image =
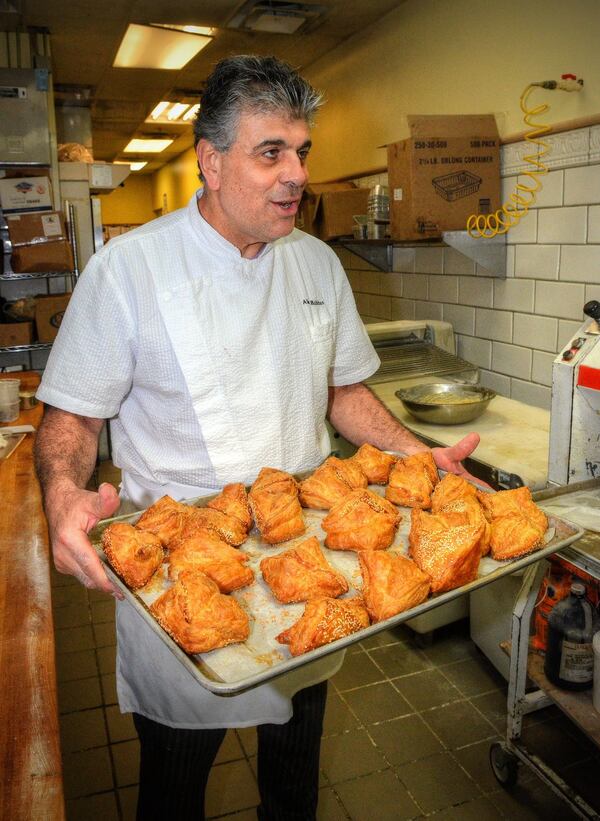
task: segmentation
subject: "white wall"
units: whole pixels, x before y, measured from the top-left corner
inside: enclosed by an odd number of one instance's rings
[[[543,408],[550,408],[551,365],[557,351],[569,340],[583,320],[583,304],[590,299],[600,300],[600,125],[552,136],[549,174],[542,179],[543,186],[535,206],[508,235],[508,268],[506,278],[492,277],[454,249],[442,247],[395,247],[393,273],[380,273],[348,252],[340,254],[356,296],[358,308],[365,321],[388,319],[437,318],[452,322],[458,339],[457,354],[481,368],[481,382],[503,395]],[[514,189],[522,163],[523,143],[503,147],[503,190],[505,197]],[[360,183],[386,182],[385,174]]]
[[[557,78],[569,71],[586,80],[584,93],[543,92],[541,100],[551,105],[547,121],[552,123],[600,113],[600,3],[596,0],[529,0],[525,2],[514,0],[408,0],[375,24],[307,68],[306,76],[325,93],[326,103],[318,119],[310,165],[312,179],[317,182],[366,173],[386,165],[385,151],[377,147],[406,137],[405,114],[495,113],[501,138],[524,131],[518,102],[522,90],[532,81]]]

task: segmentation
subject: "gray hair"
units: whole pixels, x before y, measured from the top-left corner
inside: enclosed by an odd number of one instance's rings
[[[215,67],[208,79],[201,98],[201,106],[194,124],[195,144],[201,139],[207,139],[220,153],[226,153],[235,141],[239,117],[243,111],[265,114],[281,113],[293,119],[304,119],[309,125],[313,124],[314,116],[322,101],[322,94],[317,91],[288,64],[273,57],[263,57],[252,55],[240,55],[221,60]]]

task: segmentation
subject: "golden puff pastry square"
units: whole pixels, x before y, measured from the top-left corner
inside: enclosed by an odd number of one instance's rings
[[[241,483],[232,483],[224,486],[222,492],[212,500],[207,503],[207,507],[221,512],[240,521],[240,522],[247,533],[252,526],[252,518],[248,500],[248,495],[245,486]]]
[[[393,543],[398,525],[402,517],[399,511],[392,503],[370,490],[364,489],[353,491],[344,499],[332,508],[320,524],[326,533],[325,546],[335,550],[384,550]]]
[[[388,484],[385,495],[388,500],[402,506],[425,509],[431,507],[431,498],[433,490],[439,480],[438,470],[430,450],[413,454],[399,459],[391,469]]]
[[[233,597],[221,594],[216,583],[199,570],[188,570],[182,572],[173,586],[163,594],[150,606],[150,610],[164,630],[189,654],[203,653],[231,644],[245,641],[249,635],[249,617]]]
[[[222,593],[228,593],[251,584],[254,580],[254,573],[246,564],[249,558],[247,554],[240,550],[233,547],[219,537],[215,531],[207,530],[198,530],[195,535],[180,543],[176,549],[169,554],[169,578],[176,579],[184,570],[200,570],[215,582]]]
[[[176,501],[166,494],[159,499],[143,512],[135,524],[137,529],[147,531],[158,536],[163,546],[167,547],[169,543],[180,536],[185,526],[189,516],[190,506]]]
[[[423,572],[431,577],[431,593],[439,593],[460,587],[476,579],[481,556],[480,531],[470,524],[453,525],[445,518],[443,513],[434,514],[415,508],[411,515],[411,529],[409,535],[409,554]]]
[[[172,539],[168,543],[168,548],[173,551],[184,541],[195,534],[199,530],[212,530],[221,538],[228,543],[235,546],[241,545],[248,537],[247,531],[239,519],[224,513],[220,510],[207,507],[186,506],[188,512],[184,523],[177,537]]]
[[[486,517],[483,509],[476,496],[469,495],[453,499],[432,513],[443,515],[448,527],[467,524],[475,528],[479,535],[480,552],[482,557],[490,552],[492,528]]]
[[[298,545],[275,556],[270,556],[262,559],[260,566],[263,578],[277,600],[283,603],[299,602],[323,596],[335,598],[347,592],[349,588],[345,577],[327,562],[316,537],[311,537]]]
[[[316,469],[313,474],[300,483],[300,502],[305,507],[315,509],[329,509],[341,501],[355,489],[367,487],[368,481],[359,463],[351,459],[343,460],[332,456]]]
[[[547,515],[534,503],[528,486],[492,493],[478,492],[478,498],[491,525],[491,536],[490,541],[492,558],[499,561],[517,558],[539,549],[543,544],[545,534],[548,527]]]
[[[369,484],[385,485],[388,481],[391,468],[399,458],[380,450],[369,443],[365,443],[359,447],[357,451],[351,459],[359,464],[368,481]]]
[[[263,540],[270,544],[276,544],[301,535],[305,532],[306,527],[298,497],[298,485],[295,479],[286,472],[271,468],[263,468],[251,488],[249,495],[249,501],[254,520]]]
[[[110,564],[118,574],[132,590],[136,590],[146,585],[163,562],[164,554],[161,542],[158,536],[152,533],[139,530],[131,525],[123,522],[114,522],[105,528],[102,535],[102,543],[104,552]]]
[[[414,561],[393,551],[361,551],[358,556],[363,582],[362,595],[372,623],[388,619],[423,602],[428,596],[431,584],[430,577],[419,568]]]
[[[303,614],[297,622],[276,637],[277,642],[288,645],[291,656],[297,656],[366,628],[370,625],[369,616],[361,598],[339,599],[325,597],[308,600]]]
[[[435,487],[432,496],[431,510],[435,513],[446,505],[460,498],[469,497],[473,499],[477,499],[477,491],[476,487],[464,478],[453,473],[446,473]]]
[[[292,475],[284,471],[275,468],[267,467],[263,467],[252,485],[250,493],[255,493],[259,491],[268,491],[272,493],[282,493],[288,495],[298,495],[299,485]]]

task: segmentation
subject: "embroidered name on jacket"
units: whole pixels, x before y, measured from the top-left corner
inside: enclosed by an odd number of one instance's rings
[[[304,298],[306,299],[303,299],[303,304],[308,305],[316,306],[323,305],[325,304],[323,300],[309,299]]]

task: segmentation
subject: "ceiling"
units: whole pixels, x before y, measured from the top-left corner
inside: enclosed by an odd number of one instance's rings
[[[326,7],[324,17],[313,29],[290,35],[230,29],[227,24],[244,3],[237,0],[87,0],[10,0],[20,13],[20,23],[26,26],[43,27],[50,31],[54,85],[60,89],[66,87],[88,87],[92,121],[93,151],[95,159],[112,162],[133,157],[121,153],[131,136],[144,134],[176,136],[175,142],[159,155],[138,157],[149,161],[144,172],[154,171],[192,145],[191,126],[144,124],[144,120],[160,100],[188,96],[195,99],[216,61],[228,55],[246,53],[278,56],[303,69],[401,4],[401,0],[303,0],[304,5]],[[129,23],[149,24],[154,23],[209,26],[217,29],[213,41],[180,71],[113,68],[112,62]],[[7,27],[1,17],[14,19],[15,15],[0,15],[0,28]]]

